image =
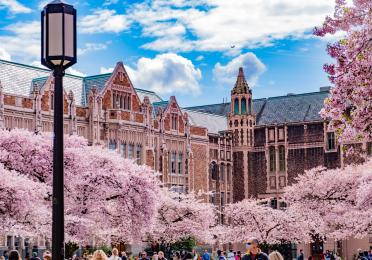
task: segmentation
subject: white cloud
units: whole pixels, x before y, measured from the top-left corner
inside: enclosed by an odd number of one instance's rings
[[[196,57],[196,61],[200,61],[204,59],[204,56],[202,55],[200,55]]]
[[[187,93],[188,94],[197,95],[201,93],[201,88],[198,81],[201,79],[202,75],[201,71],[195,67],[191,61],[183,57],[173,53],[167,53],[165,54],[160,54],[152,59],[148,58],[140,58],[137,62],[134,68],[127,66],[125,67],[132,81],[136,87],[147,89],[154,91],[157,93],[162,94]],[[101,68],[101,72],[109,71],[104,68]]]
[[[77,53],[78,51],[78,55],[83,55],[89,52],[94,51],[104,50],[107,49],[107,44],[108,46],[109,42],[107,43],[86,43],[83,48],[78,48]]]
[[[225,65],[222,65],[219,63],[216,64],[213,70],[213,74],[214,80],[223,85],[227,85],[231,88],[234,83],[238,73],[239,67],[243,67],[246,79],[251,87],[255,85],[260,75],[266,70],[266,66],[260,61],[254,53],[250,52],[238,56]]]
[[[332,12],[334,5],[334,0],[315,0],[309,1],[287,0],[251,0],[247,1],[237,0],[153,0],[138,4],[128,11],[128,16],[143,27],[142,32],[143,36],[155,37],[154,40],[143,45],[144,48],[162,51],[166,49],[173,51],[188,51],[192,50],[213,51],[230,51],[230,46],[235,45],[234,54],[239,53],[241,49],[270,45],[276,40],[291,37],[308,37],[313,27],[321,24],[326,16]]]
[[[83,17],[79,22],[80,32],[85,33],[100,33],[109,32],[118,33],[123,31],[129,28],[130,23],[128,19],[125,15],[117,14],[115,10],[101,9],[103,10],[96,10],[90,15]]]
[[[85,77],[86,75],[86,74],[78,70],[71,67],[67,69],[66,72],[66,73],[71,74],[76,76]]]
[[[16,57],[20,59],[24,62],[29,63],[34,60],[40,58],[40,21],[30,21],[28,22],[20,22],[12,24],[4,28],[4,32],[5,31],[9,33],[6,35],[1,35],[0,38],[1,47],[6,51],[13,57]]]
[[[15,0],[0,0],[0,9],[2,9],[7,8],[10,12],[14,14],[19,13],[29,13],[33,11],[29,8],[23,5],[17,1]]]
[[[5,60],[11,61],[11,55],[4,49],[0,47],[0,59]]]
[[[110,68],[102,67],[100,69],[100,74],[104,74],[113,72],[114,68]]]
[[[113,4],[117,4],[118,2],[118,0],[106,0],[103,4],[103,6],[108,6]]]

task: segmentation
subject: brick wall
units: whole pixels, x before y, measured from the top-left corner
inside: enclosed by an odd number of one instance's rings
[[[260,194],[264,194],[266,191],[267,184],[266,163],[266,159],[265,152],[263,151],[261,152],[249,152],[247,156],[248,156],[248,188],[249,196],[257,197],[259,193]]]
[[[192,126],[191,125],[190,130],[191,135],[206,136],[207,134],[206,129],[201,127]]]
[[[49,111],[49,91],[46,90],[46,92],[45,90],[41,98],[41,107],[42,111]]]
[[[243,200],[245,197],[244,189],[245,191],[244,182],[244,153],[241,151],[237,152],[233,152],[233,173],[232,171],[233,177],[232,175],[233,181],[233,201],[235,202]]]
[[[82,107],[76,107],[76,115],[79,117],[86,117],[87,111],[88,110]]]
[[[136,114],[135,119],[135,121],[139,123],[143,123],[144,119],[144,118],[143,114]]]
[[[297,175],[300,174],[304,173],[305,167],[305,149],[289,149],[288,152],[288,157],[287,161],[288,169],[287,171],[288,175],[288,185],[294,184],[294,180]]]
[[[22,101],[22,107],[25,108],[32,109],[33,107],[33,100],[29,98],[23,98]]]
[[[208,151],[208,147],[206,144],[202,144],[192,143],[191,146],[192,151],[193,155],[193,176],[194,177],[190,176],[191,180],[194,180],[194,184],[190,186],[194,186],[196,192],[200,190],[207,192],[208,186],[208,167],[209,169],[207,157]]]
[[[310,169],[319,166],[323,166],[324,164],[324,151],[323,147],[318,147],[316,148],[310,148],[306,149],[305,158],[305,169]]]
[[[140,112],[141,109],[140,108],[141,105],[136,95],[134,94],[133,94],[131,99],[132,101],[132,111],[139,112]]]
[[[308,143],[317,142],[323,142],[324,140],[324,134],[323,127],[323,123],[317,123],[315,124],[311,124],[307,125],[307,141]]]
[[[288,142],[288,143],[292,144],[297,143],[304,143],[304,126],[302,125],[291,125],[293,126],[288,126],[287,130]]]
[[[111,90],[107,90],[102,100],[102,108],[104,109],[108,109],[112,108],[112,103]]]

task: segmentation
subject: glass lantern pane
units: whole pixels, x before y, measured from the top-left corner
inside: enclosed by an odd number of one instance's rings
[[[65,14],[65,56],[70,57],[74,57],[74,19],[73,15],[69,14]]]
[[[45,12],[43,12],[43,26],[42,24],[43,28],[43,47],[42,45],[43,51],[43,57],[45,60],[46,54],[46,21]]]
[[[48,38],[49,42],[48,46],[49,48],[48,56],[60,56],[63,54],[62,49],[62,36],[63,38],[62,31],[62,14],[60,13],[50,13],[49,15],[48,13],[49,19],[49,36],[48,34],[49,40]]]

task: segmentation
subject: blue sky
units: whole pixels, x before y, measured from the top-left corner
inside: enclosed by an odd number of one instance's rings
[[[323,64],[331,61],[325,50],[327,42],[334,38],[321,39],[315,38],[311,33],[313,27],[321,24],[325,16],[333,13],[334,0],[313,0],[309,1],[289,0],[122,0],[70,1],[78,11],[78,44],[79,50],[78,63],[68,72],[80,75],[93,75],[111,71],[117,61],[123,61],[135,87],[153,90],[165,99],[174,94],[181,106],[188,106],[223,102],[223,98],[229,98],[239,66],[243,66],[255,98],[317,91],[319,87],[329,85],[328,79],[322,68]],[[40,9],[49,1],[33,0],[26,1],[0,0],[0,47],[0,58],[23,63],[39,66],[40,32]]]

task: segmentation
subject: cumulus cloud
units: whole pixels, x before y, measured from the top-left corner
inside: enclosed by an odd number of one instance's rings
[[[202,75],[201,71],[195,67],[191,61],[179,55],[172,53],[167,53],[165,54],[159,54],[152,59],[148,58],[140,58],[134,68],[127,66],[126,69],[131,79],[136,87],[152,90],[160,94],[188,93],[193,95],[197,95],[201,93],[201,88],[198,81],[201,79]]]
[[[14,57],[19,58],[26,62],[40,58],[40,21],[29,21],[27,22],[18,22],[10,25],[4,28],[4,31],[8,33],[7,35],[1,35],[0,37],[1,47]]]
[[[86,74],[78,70],[71,67],[67,69],[66,72],[66,73],[71,74],[77,76],[83,77],[87,76]]]
[[[165,48],[174,51],[188,51],[192,50],[213,51],[229,51],[230,46],[235,45],[235,54],[241,49],[272,45],[275,40],[291,37],[308,37],[314,26],[321,24],[327,14],[332,13],[334,1],[328,0],[315,0],[309,1],[287,0],[276,1],[264,0],[252,0],[248,1],[234,0],[154,0],[135,5],[128,12],[128,17],[142,26],[142,35],[156,38],[143,45],[144,48],[161,51]]]
[[[100,70],[100,74],[112,73],[114,69],[115,68],[111,68],[101,67]]]
[[[94,51],[104,50],[107,49],[107,45],[111,43],[109,42],[105,43],[86,43],[83,48],[78,48],[77,53],[78,51],[78,55],[83,55],[89,52]]]
[[[105,33],[103,32],[117,33],[121,32],[129,28],[130,22],[126,15],[117,14],[115,10],[102,9],[100,10],[96,10],[91,14],[84,17],[79,21],[80,32],[89,34],[96,33]]]
[[[11,55],[4,49],[0,47],[0,59],[5,60],[11,61]]]
[[[15,0],[0,0],[0,9],[4,9],[4,8],[8,9],[11,13],[15,14],[20,13],[29,13],[33,11],[29,8],[23,5],[17,1]]]
[[[234,83],[238,73],[239,67],[243,67],[244,73],[247,80],[250,86],[254,86],[256,83],[260,75],[266,70],[266,66],[260,61],[254,53],[248,52],[237,57],[233,59],[225,65],[218,63],[214,66],[213,73],[214,80],[218,82],[222,85],[228,85],[230,88]]]

